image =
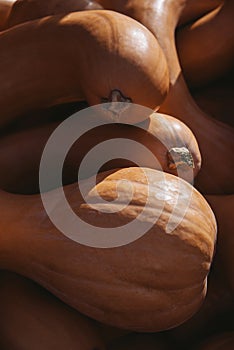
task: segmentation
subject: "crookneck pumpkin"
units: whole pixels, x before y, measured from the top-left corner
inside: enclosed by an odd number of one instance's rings
[[[224,1],[224,4],[196,21],[187,25],[177,32],[177,48],[184,76],[191,87],[204,85],[220,77],[232,68],[234,59],[234,49],[233,36],[234,26],[233,21],[234,5],[234,1]]]
[[[196,141],[190,130],[179,120],[169,116],[157,113],[153,113],[148,119],[137,126],[122,124],[110,124],[97,127],[87,132],[76,141],[69,152],[66,158],[63,169],[63,176],[64,184],[73,183],[77,178],[77,173],[83,157],[91,150],[100,143],[108,140],[121,139],[112,145],[106,146],[105,153],[111,154],[117,148],[117,157],[113,156],[113,160],[107,162],[104,160],[102,170],[107,170],[119,167],[127,167],[135,164],[160,170],[179,176],[192,183],[201,166],[201,159],[199,149]],[[42,153],[49,137],[59,124],[57,123],[48,123],[37,127],[31,128],[6,135],[0,139],[0,168],[5,170],[0,173],[0,187],[5,190],[11,192],[28,194],[39,192],[39,170]],[[86,166],[85,173],[80,174],[82,178],[86,178],[96,173],[100,169],[95,169],[95,153]],[[57,144],[54,150],[53,160],[61,155],[59,154]],[[139,146],[145,147],[136,151],[136,144],[132,144],[130,140],[137,142]],[[64,141],[60,138],[60,145]],[[127,143],[122,143],[124,139]],[[65,134],[63,139],[66,140]]]
[[[15,274],[7,272],[1,272],[0,275],[1,282],[0,286],[1,314],[0,322],[1,330],[0,345],[2,350],[16,350],[20,349],[29,350],[50,350],[54,349],[63,350],[67,349],[72,350],[104,350],[104,345],[99,335],[95,322],[80,314],[60,301],[44,289],[31,281]]]
[[[229,286],[230,286],[234,295],[234,257],[233,253],[234,249],[234,223],[233,219],[234,199],[234,195],[223,196],[221,195],[219,196],[206,196],[206,198],[213,210],[215,214],[217,220],[218,226],[218,234],[217,257],[219,260],[220,266]]]
[[[63,234],[54,226],[46,213],[39,195],[23,196],[1,192],[0,267],[23,275],[39,283],[65,302],[82,313],[106,324],[137,331],[157,331],[173,327],[183,322],[194,314],[200,307],[206,293],[206,281],[213,255],[216,236],[216,223],[213,213],[204,198],[191,185],[175,176],[151,169],[135,167],[101,173],[94,178],[80,182],[84,191],[83,197],[79,192],[77,184],[64,186],[65,195],[73,210],[72,221],[65,215],[64,206],[60,200],[58,189],[44,194],[43,200],[52,205],[53,209],[50,213],[57,224],[68,224],[68,230]],[[74,225],[74,212],[80,219],[78,226]],[[97,181],[97,185],[90,188],[91,181]]]
[[[130,0],[116,1],[104,0],[100,3],[107,6],[106,7],[120,11],[136,19],[147,27],[155,36],[164,52],[168,63],[170,79],[170,89],[168,94],[160,109],[161,112],[172,115],[186,123],[194,133],[199,145],[204,163],[197,179],[197,186],[199,190],[205,193],[233,193],[234,189],[234,183],[232,165],[234,162],[234,155],[232,151],[234,148],[234,133],[233,129],[219,122],[215,121],[210,117],[200,110],[192,98],[185,83],[178,57],[175,42],[175,30],[185,7],[189,5],[189,0]]]
[[[53,15],[62,13],[66,13],[74,11],[89,10],[94,10],[103,8],[99,4],[92,0],[49,0],[44,1],[38,0],[0,0],[0,30],[4,30],[15,25],[28,21],[35,19],[44,17],[49,15]]]
[[[148,107],[152,109],[158,108],[165,98],[168,88],[168,73],[167,64],[163,53],[154,36],[141,24],[128,17],[113,11],[94,10],[77,12],[66,15],[47,17],[43,19],[28,22],[0,33],[0,73],[1,77],[0,98],[0,126],[25,113],[33,110],[71,101],[86,100],[91,106],[105,102],[128,102],[116,108],[110,104],[109,109],[103,108],[102,113],[113,120],[136,122],[148,118],[142,111],[138,113],[131,102]]]
[[[188,0],[190,1],[186,1],[184,8],[182,11],[179,21],[179,26],[182,26],[194,21],[208,13],[216,8],[221,5],[224,1],[225,0]]]

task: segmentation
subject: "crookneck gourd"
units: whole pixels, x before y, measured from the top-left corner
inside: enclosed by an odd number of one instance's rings
[[[65,0],[67,1],[59,0],[0,0],[0,30],[5,30],[11,27],[21,23],[35,19],[40,18],[51,15],[66,13],[85,10],[93,10],[102,9],[102,6],[96,2],[92,0]]]
[[[59,189],[45,193],[43,197],[43,203],[50,203],[54,208],[49,212],[57,226],[69,224],[63,235],[52,223],[46,213],[40,195],[24,196],[1,192],[0,268],[16,272],[34,280],[46,288],[66,303],[87,315],[106,324],[136,331],[155,331],[167,329],[176,326],[192,316],[200,308],[206,293],[206,282],[213,255],[216,236],[216,222],[212,211],[202,195],[185,181],[175,176],[152,169],[132,167],[101,173],[96,177],[80,182],[84,191],[83,198],[75,183],[64,187],[66,197],[73,211],[66,216]],[[73,214],[81,220],[77,227],[69,218],[71,213],[74,220]],[[91,180],[98,183],[90,188]]]
[[[224,1],[224,3],[216,9],[194,22],[187,25],[177,32],[176,39],[178,53],[184,75],[190,87],[201,86],[213,81],[229,71],[233,67],[234,55],[234,40],[233,36],[234,26],[233,21],[234,5],[234,1]]]
[[[105,108],[101,111],[107,118],[128,122],[137,122],[148,117],[147,113],[138,112],[132,104],[139,104],[157,110],[166,96],[169,82],[167,64],[163,53],[156,39],[149,30],[135,20],[113,11],[94,10],[77,12],[64,15],[53,16],[21,24],[0,33],[0,74],[1,78],[0,95],[0,126],[27,112],[61,103],[81,100],[85,100],[91,105],[110,102],[109,109]],[[111,102],[126,102],[115,108]]]
[[[134,165],[143,166],[164,171],[178,176],[192,183],[201,166],[201,157],[197,143],[191,131],[182,122],[170,116],[158,113],[153,113],[149,118],[137,126],[122,124],[108,124],[97,127],[87,132],[76,141],[68,153],[63,168],[63,184],[71,183],[77,180],[77,173],[82,160],[87,153],[100,143],[110,140],[119,139],[111,145],[106,145],[104,151],[109,154],[115,153],[112,160],[107,162],[103,159],[102,170],[107,170]],[[39,193],[39,174],[40,162],[43,151],[49,137],[59,124],[57,123],[48,123],[46,124],[8,134],[0,139],[0,168],[5,170],[0,173],[0,187],[6,191],[25,194]],[[99,169],[95,169],[96,161],[96,155],[95,153],[86,165],[85,172],[81,174],[81,178],[86,178],[96,173]],[[60,156],[57,144],[53,156],[53,161]],[[71,135],[64,135],[64,141]],[[63,140],[61,137],[58,143],[63,144]],[[138,145],[131,143],[131,141],[136,141]],[[137,145],[141,148],[136,150]],[[101,154],[98,158],[102,158]],[[114,151],[118,149],[117,153]]]
[[[186,123],[194,133],[199,145],[201,152],[203,161],[203,165],[198,177],[196,185],[201,192],[212,194],[229,193],[233,193],[234,189],[234,181],[232,167],[234,160],[234,155],[232,150],[234,149],[234,132],[232,128],[227,126],[220,122],[215,121],[198,107],[191,96],[184,80],[180,64],[177,53],[175,41],[175,31],[181,16],[185,8],[190,5],[190,0],[128,0],[118,1],[104,0],[99,2],[105,7],[116,10],[126,14],[136,19],[143,24],[154,34],[163,50],[167,60],[170,78],[170,89],[168,94],[160,109],[160,111],[174,116]],[[233,1],[226,0],[228,6],[232,6]]]
[[[62,350],[66,349],[73,350],[95,350],[104,350],[105,347],[98,333],[98,330],[94,322],[85,317],[63,303],[48,292],[33,282],[18,275],[4,271],[0,273],[1,285],[0,283],[1,315],[0,322],[1,330],[0,345],[2,350],[13,350],[20,349],[29,350],[33,349],[38,350],[50,350],[55,349]]]

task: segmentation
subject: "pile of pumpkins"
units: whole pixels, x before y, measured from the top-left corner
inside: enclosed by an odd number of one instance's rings
[[[231,80],[234,59],[233,30],[234,1],[228,0],[51,0],[0,0],[0,189],[1,224],[0,229],[0,348],[4,350],[134,350],[190,349],[199,350],[230,350],[234,348],[234,328],[232,316],[234,309],[234,234],[233,230],[234,180],[233,172],[234,156],[233,102]],[[104,108],[99,117],[112,121],[87,132],[72,146],[64,163],[63,177],[65,194],[75,214],[93,226],[106,228],[119,227],[135,220],[139,226],[149,223],[151,228],[139,238],[125,245],[101,248],[81,244],[67,237],[53,224],[44,208],[39,189],[39,168],[43,150],[50,136],[60,123],[77,111],[105,103],[112,106],[113,102],[125,102],[128,108]],[[86,202],[77,188],[77,170],[87,152],[100,143],[115,138],[129,139],[140,143],[156,157],[155,163],[144,152],[137,154],[137,166],[130,161],[135,158],[134,148],[128,151],[129,159],[115,159],[103,165],[88,196],[96,205],[95,209]],[[168,228],[172,215],[176,222],[184,209],[183,216],[170,232]],[[132,199],[121,211],[117,210],[121,200],[126,197]],[[85,184],[95,173],[91,166],[82,180]],[[53,201],[57,188],[49,188],[46,196]],[[104,211],[99,211],[101,197],[106,200]],[[145,106],[143,110],[134,109],[134,105]]]

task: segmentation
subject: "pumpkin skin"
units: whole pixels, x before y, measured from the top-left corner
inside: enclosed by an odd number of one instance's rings
[[[0,29],[5,30],[11,27],[24,22],[51,15],[54,15],[62,13],[67,13],[75,11],[89,10],[93,10],[102,9],[100,5],[94,1],[90,0],[49,0],[45,1],[35,0],[1,0],[0,5],[1,11],[4,5],[4,14],[0,20]]]
[[[218,226],[218,234],[217,257],[219,260],[220,266],[229,286],[234,294],[234,258],[233,254],[234,246],[234,228],[233,217],[234,199],[234,195],[224,196],[206,196],[206,198],[213,210],[215,214],[217,220]]]
[[[66,158],[63,169],[63,180],[65,185],[77,181],[77,174],[81,161],[88,151],[98,144],[110,139],[119,138],[134,140],[149,149],[156,158],[153,161],[146,152],[140,152],[135,156],[135,145],[129,147],[126,160],[119,158],[104,164],[101,170],[108,170],[119,167],[126,167],[132,165],[131,158],[136,157],[138,161],[137,165],[165,171],[174,175],[178,175],[179,169],[179,176],[184,179],[191,182],[201,168],[201,157],[197,143],[191,131],[180,121],[170,116],[157,113],[153,113],[147,120],[140,124],[144,130],[136,126],[123,124],[113,124],[103,125],[84,134],[72,147]],[[39,171],[41,156],[49,136],[60,123],[56,122],[46,124],[9,134],[0,139],[0,168],[5,169],[0,174],[0,187],[6,191],[11,192],[25,194],[39,193]],[[82,175],[84,179],[96,173],[94,158],[86,167],[85,174]],[[170,157],[170,152],[178,148],[181,152],[181,156],[175,164]],[[183,159],[183,153],[188,151],[193,162],[193,165]]]
[[[128,0],[118,1],[104,0],[100,2],[104,8],[106,3],[110,9],[117,10],[136,19],[148,28],[156,37],[164,53],[167,60],[169,70],[170,88],[166,98],[158,111],[171,115],[183,121],[193,132],[198,142],[201,152],[203,161],[203,165],[196,182],[196,186],[202,193],[211,194],[229,194],[234,192],[234,181],[232,169],[232,165],[234,162],[234,155],[232,151],[234,148],[234,133],[233,129],[222,123],[216,122],[209,116],[200,110],[192,98],[184,79],[178,57],[175,41],[175,31],[181,16],[186,6],[189,6],[189,0],[141,0]]]
[[[233,1],[225,1],[223,5],[214,10],[203,17],[177,31],[177,49],[183,73],[190,87],[202,86],[220,77],[228,72],[232,68],[234,57],[233,30],[234,32],[233,17],[234,5]]]
[[[232,350],[234,347],[234,332],[225,332],[223,333],[214,335],[214,336],[207,339],[195,349],[198,350]]]
[[[0,34],[0,73],[3,81],[0,88],[1,126],[26,113],[39,108],[46,108],[57,104],[75,101],[86,100],[91,105],[114,101],[131,102],[157,110],[165,97],[168,89],[168,71],[166,61],[163,53],[155,38],[144,26],[130,18],[112,11],[95,10],[70,13],[66,15],[47,17],[41,20],[31,21],[12,28]],[[144,115],[142,111],[137,114],[132,104],[128,102],[128,108],[122,108],[117,111],[110,109],[100,109],[101,113],[108,118],[120,121],[135,123],[146,119],[150,114]],[[17,56],[17,64],[14,63]],[[54,40],[59,37],[60,41]]]
[[[223,3],[224,0],[188,0],[190,1],[186,1],[184,8],[182,11],[179,21],[179,26],[182,26],[199,18],[205,15],[216,8]]]
[[[51,350],[56,349],[60,350],[69,349],[90,350],[97,349],[104,350],[105,347],[99,335],[95,322],[80,314],[57,299],[47,291],[31,281],[15,274],[7,272],[1,272],[1,284],[0,288],[1,306],[1,320],[0,318],[1,332],[0,344],[2,350],[8,349],[15,350],[21,349],[28,350],[36,349],[34,350]]]
[[[140,17],[140,11],[137,10],[141,8],[142,16],[144,16],[144,12],[146,11],[150,12],[155,10],[156,3],[159,3],[159,1],[151,0],[153,1],[145,0],[138,0],[140,1],[132,0],[97,0],[104,8],[114,10],[120,12],[125,12],[133,18],[137,13]],[[185,4],[180,17],[179,24],[181,26],[186,24],[189,22],[193,21],[209,12],[214,9],[221,4],[224,0],[191,0],[187,1],[185,0]]]
[[[39,283],[69,305],[90,317],[102,322],[117,327],[137,331],[158,331],[174,327],[189,318],[199,309],[206,293],[206,281],[213,255],[216,236],[216,224],[214,216],[209,206],[202,196],[188,183],[172,175],[151,169],[134,167],[98,174],[96,187],[90,190],[88,195],[89,203],[96,203],[97,209],[91,208],[83,199],[77,190],[77,185],[65,186],[65,192],[70,204],[80,218],[93,225],[108,228],[124,225],[138,216],[142,211],[147,199],[149,204],[144,210],[144,217],[136,222],[137,228],[149,223],[153,224],[146,234],[130,244],[112,248],[97,248],[79,244],[69,239],[58,231],[48,218],[43,207],[40,196],[20,196],[2,192],[0,197],[2,217],[0,243],[0,267],[23,275]],[[119,181],[128,181],[129,186],[118,187],[118,198],[122,199],[132,195],[132,201],[121,212],[113,213],[99,212],[102,206],[96,194],[107,200],[106,209],[118,209],[120,205],[109,202],[117,198],[116,186]],[[172,216],[174,221],[181,217],[181,210],[186,205],[186,211],[181,222],[170,234],[165,232],[175,205],[180,212]],[[52,200],[57,191],[47,192],[47,198]],[[161,214],[161,209],[165,198],[165,204]],[[191,196],[188,204],[186,195]],[[152,195],[148,198],[148,189]],[[183,194],[178,199],[178,192]],[[156,216],[160,216],[156,223]],[[82,183],[87,184],[88,179]]]
[[[13,6],[16,0],[2,0],[0,3],[0,9],[1,7],[0,16],[0,30],[2,30],[5,26],[7,22]]]

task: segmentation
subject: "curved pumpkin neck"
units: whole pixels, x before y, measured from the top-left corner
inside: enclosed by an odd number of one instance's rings
[[[30,232],[26,230],[29,226],[29,223],[32,223],[36,205],[38,206],[39,202],[38,200],[38,196],[33,195],[31,196],[17,195],[5,192],[0,189],[0,210],[1,214],[0,233],[0,269],[10,269],[10,261],[9,257],[13,253],[16,258],[18,254],[18,249],[24,243],[25,236],[27,236]],[[42,209],[42,203],[41,206]]]
[[[16,2],[18,0],[0,0],[0,9],[1,7],[0,16],[0,29],[1,31],[3,27],[4,28],[8,20],[12,10],[13,6]]]
[[[179,64],[174,58],[174,54],[176,54],[176,46],[172,47],[172,43],[174,42],[174,32],[182,12],[185,6],[189,0],[124,0],[120,1],[116,0],[113,1],[109,0],[98,0],[105,8],[121,12],[137,20],[147,27],[156,37],[167,59],[170,70],[170,80],[175,81],[181,70]],[[165,36],[168,39],[165,41]]]

